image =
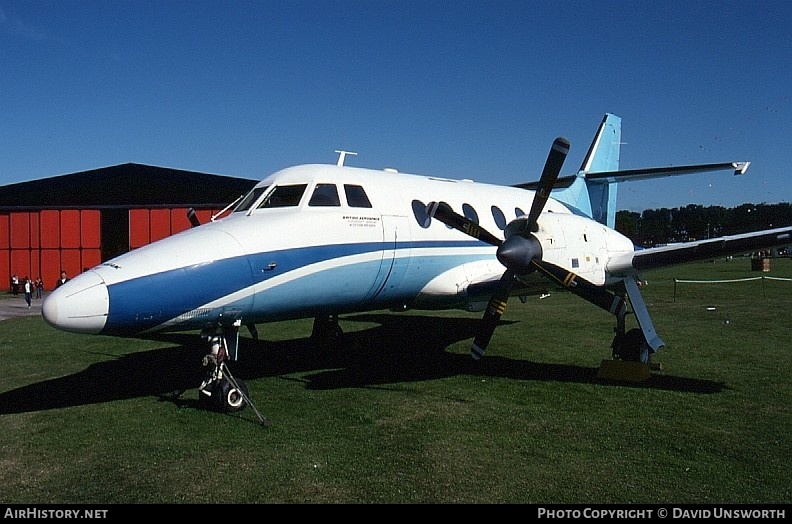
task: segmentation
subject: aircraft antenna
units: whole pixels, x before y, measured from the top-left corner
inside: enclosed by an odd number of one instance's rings
[[[340,150],[335,150],[335,152],[339,154],[339,157],[337,162],[337,166],[339,166],[339,167],[344,165],[345,158],[347,154],[352,155],[357,155],[357,153],[355,152]]]

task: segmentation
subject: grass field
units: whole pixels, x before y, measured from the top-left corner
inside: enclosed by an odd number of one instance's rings
[[[657,503],[792,503],[792,413],[790,301],[792,282],[772,280],[710,284],[674,284],[674,279],[719,280],[756,277],[747,258],[683,266],[647,274],[643,293],[657,329],[667,345],[653,360],[664,368],[641,384],[607,383],[596,378],[600,361],[609,357],[614,322],[608,314],[561,290],[544,299],[511,300],[483,362],[473,363],[467,352],[481,314],[379,312],[342,317],[347,343],[343,350],[322,353],[308,343],[310,320],[259,325],[260,341],[242,338],[241,360],[232,366],[236,376],[246,380],[255,406],[273,423],[262,427],[251,409],[232,415],[201,410],[195,388],[174,399],[172,391],[197,386],[204,347],[195,334],[172,334],[156,340],[126,340],[55,332],[37,316],[0,322],[0,354],[4,363],[0,383],[0,479],[5,503]],[[792,277],[792,260],[773,259],[769,276]]]

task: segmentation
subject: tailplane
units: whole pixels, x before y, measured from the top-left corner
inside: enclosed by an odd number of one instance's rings
[[[578,172],[571,176],[559,177],[552,192],[552,197],[579,212],[611,228],[615,228],[615,219],[617,208],[617,189],[620,182],[723,170],[732,170],[735,175],[744,174],[751,162],[730,162],[669,167],[620,170],[621,118],[612,114],[605,114],[601,123]],[[537,181],[515,186],[536,191],[538,185]]]

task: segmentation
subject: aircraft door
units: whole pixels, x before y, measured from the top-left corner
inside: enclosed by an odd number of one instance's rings
[[[409,264],[409,242],[410,238],[409,223],[407,217],[394,215],[382,215],[381,219],[383,239],[382,259],[379,272],[371,288],[365,297],[366,301],[386,301],[390,299],[401,282]]]

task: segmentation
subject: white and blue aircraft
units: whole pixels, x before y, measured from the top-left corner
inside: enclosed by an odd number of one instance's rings
[[[301,318],[315,318],[313,336],[320,338],[339,336],[338,315],[384,309],[399,311],[454,309],[485,312],[470,354],[481,359],[510,297],[527,297],[558,285],[615,315],[616,333],[612,346],[614,359],[647,362],[664,344],[657,334],[639,290],[639,272],[669,265],[792,244],[790,227],[642,250],[614,229],[617,185],[622,181],[721,170],[745,173],[747,161],[619,171],[620,117],[606,113],[579,171],[570,177],[558,177],[570,145],[565,138],[555,139],[539,182],[511,187],[345,166],[342,152],[336,165],[302,165],[281,170],[258,182],[228,215],[139,248],[87,270],[50,294],[41,306],[44,319],[57,329],[80,333],[140,338],[157,332],[198,330],[208,343],[207,376],[198,395],[220,409],[233,412],[250,404],[245,383],[232,377],[227,364],[236,359],[240,326],[247,326],[255,337],[257,324]],[[625,332],[625,316],[630,308],[639,327]]]

